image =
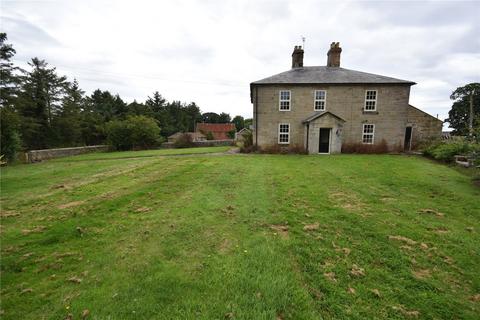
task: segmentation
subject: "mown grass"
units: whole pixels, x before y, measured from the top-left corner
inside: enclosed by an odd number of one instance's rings
[[[171,155],[191,155],[200,154],[215,153],[219,153],[227,151],[233,147],[231,146],[222,146],[218,147],[203,147],[193,148],[175,149],[177,148],[169,149],[158,149],[135,151],[111,152],[96,152],[84,154],[72,157],[64,158],[60,158],[52,160],[57,162],[72,161],[97,160],[118,159],[124,159],[146,157],[164,156]]]
[[[62,319],[71,313],[76,320],[86,308],[93,319],[354,319],[452,318],[476,319],[480,311],[480,235],[480,189],[472,185],[470,178],[450,168],[421,158],[401,156],[365,156],[345,155],[324,157],[308,156],[236,155],[177,157],[121,157],[116,159],[88,160],[87,155],[37,164],[2,168],[1,306],[4,319]]]

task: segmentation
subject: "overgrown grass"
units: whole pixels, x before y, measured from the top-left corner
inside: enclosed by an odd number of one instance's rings
[[[138,153],[118,153],[119,157],[100,161],[92,154],[31,165],[21,165],[2,169],[1,306],[4,319],[64,319],[70,312],[76,320],[86,308],[93,319],[292,319],[451,318],[476,319],[480,311],[479,188],[474,187],[469,178],[450,168],[421,158],[401,156],[342,155],[325,157],[260,155],[128,158]]]

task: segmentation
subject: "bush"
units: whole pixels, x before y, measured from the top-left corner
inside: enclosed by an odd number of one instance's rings
[[[253,133],[250,131],[248,131],[243,134],[243,143],[240,149],[240,152],[243,153],[250,153],[256,151],[256,148],[253,144]]]
[[[341,152],[344,153],[349,153],[370,154],[377,154],[388,153],[389,151],[388,145],[384,139],[383,139],[378,144],[374,144],[352,143],[343,143]]]
[[[206,139],[209,140],[214,140],[214,137],[212,132],[210,131],[206,133]]]
[[[4,161],[8,162],[12,162],[16,160],[17,153],[21,148],[21,140],[19,132],[19,126],[20,120],[17,114],[13,111],[9,109],[5,108],[0,108],[0,137],[1,135],[0,144],[0,155],[2,155]]]
[[[193,140],[191,135],[185,133],[181,135],[180,135],[178,139],[174,142],[174,146],[177,148],[189,148],[194,146]]]
[[[236,130],[231,130],[227,132],[227,135],[229,139],[235,139]]]
[[[454,161],[454,155],[468,155],[475,152],[480,152],[480,148],[479,144],[474,143],[470,143],[464,140],[456,141],[439,141],[435,142],[429,146],[424,150],[424,155],[431,157],[437,160],[448,162]]]
[[[144,116],[131,116],[124,120],[114,120],[106,123],[105,128],[107,139],[107,143],[115,150],[133,150],[150,148],[156,145],[160,142],[160,130],[155,119]]]
[[[260,149],[259,150],[260,153],[269,154],[307,154],[306,150],[303,146],[299,145],[292,145],[284,146],[276,144],[274,145],[266,146]]]

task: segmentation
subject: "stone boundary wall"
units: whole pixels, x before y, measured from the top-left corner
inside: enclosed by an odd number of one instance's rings
[[[40,150],[32,150],[25,153],[25,159],[24,157],[26,163],[31,163],[56,158],[65,157],[87,153],[91,152],[104,151],[108,150],[108,145],[96,145],[94,146],[75,147],[69,148],[46,149]]]
[[[234,140],[230,139],[226,140],[215,140],[197,141],[193,142],[194,147],[203,147],[222,146],[229,146],[234,144]],[[174,143],[172,142],[166,142],[162,144],[162,148],[175,148]]]

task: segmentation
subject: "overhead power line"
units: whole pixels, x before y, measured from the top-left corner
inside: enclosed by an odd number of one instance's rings
[[[156,80],[171,81],[185,83],[189,83],[207,85],[223,86],[236,87],[240,87],[244,88],[248,86],[248,84],[242,84],[238,82],[234,82],[227,80],[206,81],[202,80],[187,79],[183,79],[174,78],[168,75],[158,75],[134,74],[114,72],[106,71],[75,66],[69,66],[61,64],[51,64],[51,66],[59,68],[64,69],[75,71],[79,71],[96,74],[109,76],[114,77],[118,79],[127,78],[140,78]],[[22,63],[26,64],[29,62],[23,60],[13,59],[13,62]]]

